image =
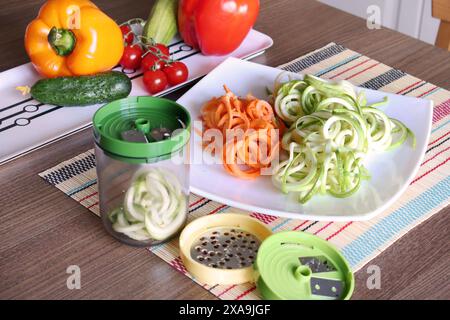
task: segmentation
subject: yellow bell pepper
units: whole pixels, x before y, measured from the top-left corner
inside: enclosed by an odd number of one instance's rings
[[[123,53],[124,45],[121,30],[117,24],[90,1],[86,0],[49,0],[41,8],[37,17],[28,25],[25,35],[25,48],[33,64],[39,73],[46,77],[71,76],[92,74],[109,70],[117,65]]]

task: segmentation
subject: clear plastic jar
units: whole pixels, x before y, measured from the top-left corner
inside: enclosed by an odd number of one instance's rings
[[[151,97],[131,97],[107,104],[98,110],[93,117],[96,160],[101,217],[106,230],[117,239],[127,244],[137,246],[150,246],[166,241],[177,234],[185,224],[188,211],[189,183],[189,152],[190,120],[189,113],[181,106],[170,100]]]

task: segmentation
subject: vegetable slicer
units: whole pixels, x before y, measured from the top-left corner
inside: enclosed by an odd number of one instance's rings
[[[150,97],[130,97],[109,103],[98,110],[93,117],[100,211],[103,223],[107,231],[113,236],[126,244],[138,246],[149,246],[163,242],[176,235],[183,226],[186,220],[188,209],[189,185],[189,173],[188,152],[190,133],[190,117],[188,111],[176,103],[166,99]]]
[[[239,284],[252,281],[254,276],[252,265],[256,258],[258,249],[262,241],[272,234],[271,230],[256,219],[243,214],[225,213],[201,217],[190,223],[182,232],[179,240],[181,257],[186,268],[199,281],[209,284]]]
[[[265,225],[257,220],[246,215],[230,213],[223,213],[199,218],[190,223],[182,232],[179,240],[181,257],[187,270],[199,281],[212,285],[218,284],[223,285],[241,284],[247,282],[255,282],[261,296],[266,299],[309,299],[314,300],[349,299],[354,289],[354,279],[350,267],[341,254],[329,243],[316,236],[304,232],[288,231],[273,234]]]
[[[288,231],[274,234],[263,242],[260,247],[254,267],[256,272],[256,284],[262,296],[266,299],[310,299],[314,300],[331,299],[349,299],[354,289],[354,278],[349,265],[341,254],[328,242],[318,237],[305,232]]]

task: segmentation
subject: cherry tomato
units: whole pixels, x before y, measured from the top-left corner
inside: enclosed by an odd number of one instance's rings
[[[128,25],[121,25],[120,28],[122,32],[124,39],[124,40],[126,43],[127,44],[132,44],[132,43],[134,39],[134,35],[130,26]]]
[[[154,45],[149,45],[147,48],[149,51],[155,53],[156,55],[160,54],[167,58],[171,55],[170,54],[168,47],[163,44],[159,43],[158,43]]]
[[[165,62],[161,60],[157,57],[151,53],[147,53],[143,58],[141,64],[141,68],[143,72],[154,69],[159,70],[163,68],[165,63]]]
[[[164,72],[160,70],[152,70],[144,72],[143,81],[146,88],[149,93],[154,94],[155,94],[162,91],[163,90],[167,87],[167,78]]]
[[[124,48],[124,50],[120,63],[121,66],[126,69],[132,69],[136,70],[140,67],[143,53],[143,51],[139,45],[129,45]]]
[[[186,81],[188,77],[188,69],[184,63],[182,62],[176,61],[167,65],[163,68],[163,72],[166,74],[169,85],[173,86],[182,83]]]

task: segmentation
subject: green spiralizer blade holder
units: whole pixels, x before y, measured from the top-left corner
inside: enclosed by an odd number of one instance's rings
[[[277,233],[267,238],[261,245],[254,265],[256,285],[264,299],[281,300],[309,299],[313,300],[334,299],[349,299],[354,289],[354,278],[349,265],[341,254],[329,243],[316,236],[302,232],[289,231]]]
[[[111,102],[101,108],[94,114],[93,122],[95,141],[111,158],[130,163],[150,163],[170,158],[175,153],[187,145],[190,137],[190,116],[188,111],[177,103],[167,99],[146,96],[144,97],[129,97]]]

